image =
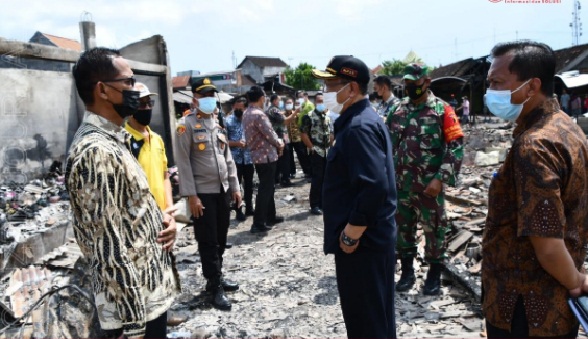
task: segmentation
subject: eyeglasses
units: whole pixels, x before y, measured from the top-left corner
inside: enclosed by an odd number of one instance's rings
[[[144,108],[151,107],[151,109],[154,105],[155,101],[153,100],[150,100],[146,101],[140,101],[139,106],[139,108]]]
[[[101,81],[105,83],[112,82],[122,82],[127,86],[134,87],[134,84],[135,86],[137,80],[132,75],[131,77],[125,78],[116,79],[108,80],[103,80]]]

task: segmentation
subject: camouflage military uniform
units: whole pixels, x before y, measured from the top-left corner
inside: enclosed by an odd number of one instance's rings
[[[445,200],[443,189],[437,197],[426,197],[423,192],[432,179],[438,179],[444,184],[455,186],[458,173],[463,155],[462,134],[458,122],[454,121],[451,129],[447,130],[447,118],[456,119],[455,114],[450,106],[429,92],[427,100],[416,106],[411,103],[408,97],[404,98],[390,118],[390,126],[394,156],[398,193],[398,212],[396,216],[399,231],[397,242],[397,248],[400,258],[415,258],[417,248],[416,239],[416,227],[420,217],[426,239],[425,258],[429,263],[441,263],[445,257],[446,244],[445,237],[448,227],[444,207]]]
[[[313,146],[310,156],[310,160],[312,169],[312,178],[309,199],[311,209],[316,208],[322,209],[322,189],[326,164],[326,156],[329,145],[330,135],[331,131],[330,126],[330,119],[325,112],[320,112],[314,110],[307,115],[303,117],[300,131],[308,136]]]

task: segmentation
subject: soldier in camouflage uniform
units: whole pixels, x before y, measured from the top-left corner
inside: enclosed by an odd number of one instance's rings
[[[463,155],[463,134],[456,115],[450,105],[436,97],[428,90],[431,80],[427,75],[427,65],[409,64],[404,71],[405,90],[408,96],[401,100],[400,105],[390,117],[390,128],[392,137],[398,192],[398,212],[395,217],[398,227],[397,249],[401,262],[402,275],[396,286],[396,291],[408,291],[415,282],[413,262],[417,252],[416,236],[417,222],[420,221],[423,227],[426,242],[425,251],[425,259],[430,265],[423,291],[425,295],[435,295],[440,293],[440,276],[445,255],[446,245],[445,236],[448,229],[444,206],[445,202],[443,184],[455,186],[458,173]]]
[[[327,116],[322,94],[317,94],[315,99],[316,105],[315,109],[302,118],[302,122],[300,130],[301,134],[301,138],[303,142],[309,150],[312,173],[312,178],[309,199],[312,214],[318,215],[322,215],[322,190],[326,161],[327,150],[330,144],[331,138],[330,118]]]

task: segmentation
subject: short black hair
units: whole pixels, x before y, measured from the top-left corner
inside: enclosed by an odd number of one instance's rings
[[[234,99],[232,103],[233,106],[238,103],[243,103],[246,108],[247,104],[247,99],[243,96],[239,96]]]
[[[360,83],[356,82],[357,85],[358,83],[359,89],[362,95],[364,95],[368,93],[368,83]]]
[[[509,71],[516,74],[519,81],[523,81],[533,78],[539,78],[541,81],[541,90],[544,95],[548,96],[552,96],[554,88],[554,82],[556,62],[554,51],[548,45],[532,41],[517,41],[513,42],[501,43],[497,45],[491,50],[491,58],[502,56],[509,53],[513,53],[513,58],[509,66]]]
[[[270,102],[273,102],[275,100],[279,98],[280,97],[276,94],[272,94],[270,97]]]
[[[113,49],[97,47],[86,51],[81,54],[79,59],[74,66],[72,70],[72,74],[74,79],[79,96],[86,105],[90,105],[94,103],[93,91],[97,82],[115,78],[119,72],[114,66],[113,59],[120,56],[120,51]]]
[[[392,87],[392,83],[389,77],[384,75],[379,75],[381,76],[376,77],[373,81],[379,85],[386,85],[390,90]]]
[[[263,91],[262,87],[255,85],[256,86],[252,86],[248,92],[246,94],[249,101],[250,102],[258,102],[261,97],[265,96],[265,92]]]

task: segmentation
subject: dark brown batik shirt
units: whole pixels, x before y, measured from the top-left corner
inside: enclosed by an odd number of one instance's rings
[[[541,267],[529,238],[531,236],[564,239],[567,248],[578,269],[585,260],[588,237],[588,149],[585,134],[550,98],[541,108],[529,113],[524,122],[516,127],[513,133],[514,140],[505,162],[494,176],[489,193],[489,209],[483,241],[482,283],[484,291],[483,308],[487,320],[496,327],[509,329],[518,295],[522,295],[529,325],[529,336],[555,336],[569,333],[577,323],[566,302],[569,291]]]

